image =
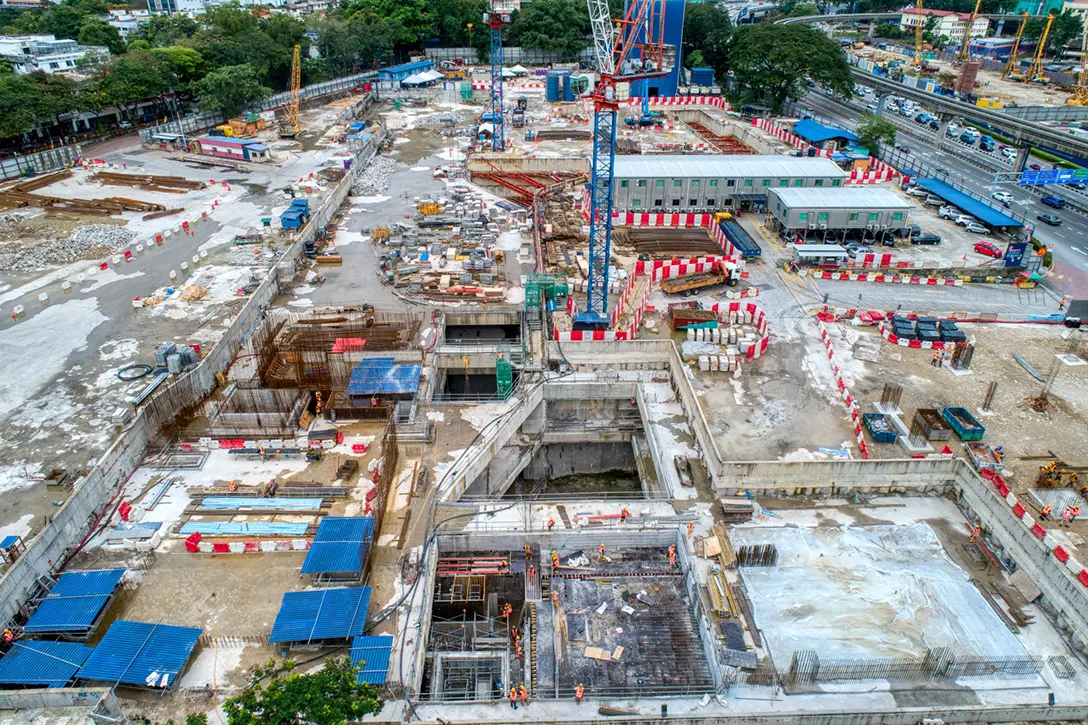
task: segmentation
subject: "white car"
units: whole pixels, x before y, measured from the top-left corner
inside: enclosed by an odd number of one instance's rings
[[[972,222],[965,225],[966,231],[979,234],[989,234],[990,230],[986,227],[980,223],[976,222]]]
[[[929,192],[919,186],[915,186],[911,188],[906,192],[910,196],[922,198],[928,196]]]
[[[965,226],[975,223],[976,220],[972,217],[966,214],[962,214],[956,217],[952,220],[958,225]]]
[[[951,121],[947,127],[947,131],[951,136],[959,131],[961,127],[959,123],[955,121]]]
[[[1001,149],[1001,156],[1009,160],[1014,159],[1017,153],[1016,149],[1010,147],[1006,147]]]
[[[960,210],[952,206],[942,206],[938,211],[938,217],[945,219],[955,219],[963,213]]]
[[[996,191],[991,194],[992,199],[996,200],[1004,204],[1011,203],[1014,199],[1013,195],[1009,192],[1005,191]]]

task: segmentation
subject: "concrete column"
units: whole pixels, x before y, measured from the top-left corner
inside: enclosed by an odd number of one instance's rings
[[[1018,148],[1016,157],[1015,157],[1013,165],[1013,171],[1018,173],[1025,170],[1030,154],[1030,145],[1025,145]]]
[[[877,106],[876,115],[879,116],[883,115],[885,107],[886,101],[890,94],[886,93],[878,95],[877,102]]]
[[[940,120],[940,126],[937,133],[936,149],[940,150],[947,137],[947,133],[948,127],[952,119],[952,116],[947,114],[942,114],[939,116]]]
[[[870,39],[874,37],[876,22],[871,20],[869,24],[866,37]]]
[[[995,36],[999,36],[1003,35],[1004,25],[1006,20],[1002,18],[1003,19],[999,19],[996,27]]]

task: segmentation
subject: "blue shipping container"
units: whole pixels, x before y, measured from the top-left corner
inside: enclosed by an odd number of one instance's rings
[[[714,85],[714,70],[711,68],[693,68],[690,72],[690,79],[691,85],[698,86],[710,86]]]

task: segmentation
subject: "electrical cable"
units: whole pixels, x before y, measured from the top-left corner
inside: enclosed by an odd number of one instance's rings
[[[119,369],[116,374],[117,379],[126,382],[130,382],[141,379],[149,375],[153,370],[153,366],[141,363],[134,363],[126,366]],[[131,371],[135,374],[125,374]]]

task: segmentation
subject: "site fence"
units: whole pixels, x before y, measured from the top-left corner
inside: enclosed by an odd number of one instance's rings
[[[1037,676],[1042,668],[1042,660],[1031,657],[989,657],[957,655],[947,648],[928,649],[921,657],[911,658],[836,659],[823,660],[812,649],[793,653],[789,671],[779,674],[779,680],[789,685],[800,686],[839,681],[874,680],[889,680],[913,682],[926,682],[940,680],[953,680],[964,677],[985,677],[1028,678]]]
[[[543,65],[553,63],[573,62],[577,61],[589,63],[593,62],[592,49],[582,50],[575,56],[557,51],[552,51],[532,48],[512,47],[503,47],[503,61],[507,64],[518,64]],[[426,59],[438,62],[445,60],[455,61],[459,60],[466,65],[482,65],[488,62],[486,57],[482,60],[478,57],[477,49],[473,47],[448,47],[444,48],[425,48]]]
[[[32,173],[37,174],[69,166],[82,156],[82,148],[78,143],[54,148],[33,153],[0,159],[0,177],[4,180],[18,178]]]
[[[378,134],[356,154],[356,162],[334,191],[314,213],[273,273],[268,275],[251,296],[222,337],[197,366],[154,395],[137,413],[136,417],[75,487],[71,496],[50,518],[46,526],[27,542],[27,550],[4,573],[0,581],[0,619],[14,617],[39,576],[59,571],[88,539],[92,530],[110,515],[120,503],[124,485],[144,458],[150,442],[160,435],[171,436],[169,428],[181,413],[196,409],[216,387],[223,372],[257,327],[279,290],[282,276],[293,276],[304,242],[314,238],[329,220],[350,191],[357,170],[364,166],[380,144],[382,136]]]

